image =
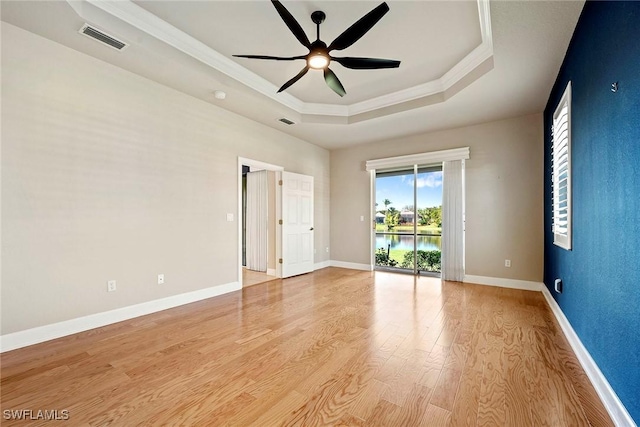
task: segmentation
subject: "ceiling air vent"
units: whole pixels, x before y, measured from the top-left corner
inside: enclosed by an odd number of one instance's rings
[[[84,35],[102,43],[110,47],[120,51],[126,48],[128,44],[111,36],[100,30],[88,24],[84,24],[79,32]]]
[[[280,118],[279,121],[283,123],[288,125],[292,125],[295,124],[294,122],[286,118]]]

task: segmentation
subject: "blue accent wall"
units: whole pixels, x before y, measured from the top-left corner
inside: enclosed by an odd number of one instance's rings
[[[583,343],[637,424],[640,424],[640,1],[604,2],[588,1],[583,10],[544,113],[545,139],[545,262],[544,281]],[[554,245],[551,229],[551,140],[550,131],[553,113],[568,82],[572,81],[572,112],[573,250],[567,251]],[[563,294],[554,293],[554,278],[562,279],[564,287]],[[611,91],[612,82],[618,82],[619,89],[616,94]]]

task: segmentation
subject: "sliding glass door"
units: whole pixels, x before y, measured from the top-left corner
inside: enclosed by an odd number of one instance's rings
[[[420,167],[416,166],[394,170],[376,171],[375,183],[376,195],[376,228],[375,261],[376,269],[407,272],[415,274],[426,274],[439,275],[441,264],[442,196],[442,167],[439,165],[431,167]]]

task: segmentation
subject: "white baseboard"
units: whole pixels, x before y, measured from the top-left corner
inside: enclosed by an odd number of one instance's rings
[[[581,365],[585,371],[615,425],[622,427],[631,427],[636,425],[628,412],[587,350],[584,346],[568,320],[546,286],[544,286],[542,292],[547,302],[558,322],[565,336],[569,342]]]
[[[325,261],[317,263],[314,264],[314,271],[329,267],[331,266],[331,262],[327,260],[328,261]]]
[[[341,261],[331,260],[330,262],[330,266],[351,269],[368,271],[372,271],[373,270],[373,266],[369,264],[364,264],[345,262]]]
[[[528,281],[512,279],[488,277],[484,276],[465,275],[463,281],[463,282],[468,283],[502,287],[507,288],[536,291],[541,291],[546,286],[541,282]]]
[[[242,289],[238,282],[230,283],[164,298],[78,318],[0,336],[0,353],[24,347],[111,324],[160,311]]]

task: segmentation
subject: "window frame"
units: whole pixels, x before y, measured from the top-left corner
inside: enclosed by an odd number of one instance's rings
[[[552,222],[553,244],[567,250],[572,250],[572,164],[572,152],[571,148],[572,138],[571,126],[572,122],[571,115],[571,81],[569,81],[552,117],[551,142],[551,163],[552,185],[551,191],[552,199]],[[563,221],[563,216],[566,216],[566,230],[558,231],[559,223]],[[566,137],[557,139],[557,134],[563,134],[563,126],[566,121]],[[560,197],[566,193],[566,207],[562,206],[563,201]],[[562,178],[564,167],[566,163],[566,177]],[[560,167],[555,164],[559,161],[563,162]],[[562,153],[566,144],[566,155]],[[566,191],[558,191],[565,187]],[[562,112],[566,109],[566,115]]]

